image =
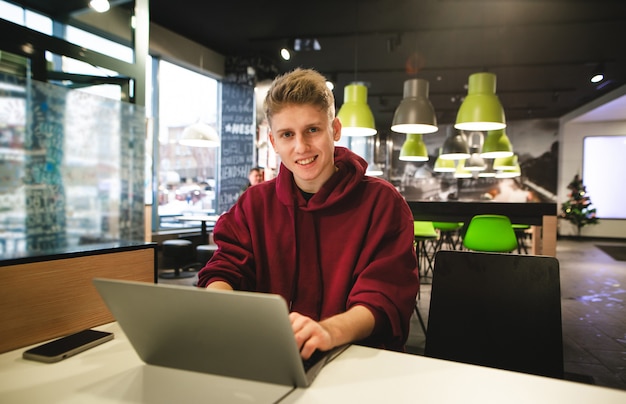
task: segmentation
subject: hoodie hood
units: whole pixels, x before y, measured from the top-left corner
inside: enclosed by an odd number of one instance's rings
[[[338,169],[312,198],[307,202],[302,196],[295,183],[292,172],[287,169],[282,163],[276,181],[276,192],[281,203],[287,206],[293,206],[297,204],[298,208],[305,211],[313,211],[328,208],[333,206],[355,192],[363,181],[367,167],[367,162],[355,153],[344,147],[336,146],[334,152],[334,157],[335,165]],[[294,195],[298,196],[294,201]]]

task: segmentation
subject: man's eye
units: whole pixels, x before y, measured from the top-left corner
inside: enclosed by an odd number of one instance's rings
[[[319,131],[319,129],[315,127],[311,128],[309,128],[309,132],[314,133]]]
[[[282,135],[283,138],[288,138],[292,136],[292,133],[290,132],[284,132]]]

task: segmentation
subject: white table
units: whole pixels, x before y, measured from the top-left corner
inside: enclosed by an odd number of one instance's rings
[[[626,404],[626,391],[605,388],[535,376],[355,346],[351,347],[323,369],[310,388],[294,390],[289,387],[144,365],[137,356],[116,323],[97,328],[115,333],[114,340],[55,364],[47,364],[24,360],[21,356],[26,347],[0,355],[0,403],[191,403],[200,402],[223,403],[266,403],[273,402],[305,404],[310,403],[503,403],[583,403]]]
[[[547,403],[626,404],[626,391],[606,388],[543,377],[435,359],[356,346],[352,346],[331,363],[327,365],[309,389],[298,389],[281,402],[302,404],[315,403],[457,403],[530,404]]]
[[[220,216],[218,215],[199,215],[193,214],[195,215],[188,215],[176,216],[175,219],[179,221],[201,222],[201,235],[204,241],[208,243],[208,236],[207,223],[212,223],[214,226]]]
[[[273,403],[294,389],[288,386],[283,386],[146,365],[137,356],[116,322],[96,328],[114,332],[115,339],[60,362],[48,364],[22,359],[22,353],[27,347],[0,355],[0,403],[74,403],[78,404],[93,403],[235,403]]]

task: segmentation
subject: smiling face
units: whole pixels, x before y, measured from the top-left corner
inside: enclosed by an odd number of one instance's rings
[[[279,155],[284,166],[292,172],[297,186],[305,192],[314,193],[331,177],[336,170],[334,163],[334,142],[340,140],[341,128],[341,122],[335,117],[331,122],[327,111],[310,104],[289,104],[273,115],[270,121],[270,140],[274,149]]]

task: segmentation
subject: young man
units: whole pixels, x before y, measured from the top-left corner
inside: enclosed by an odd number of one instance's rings
[[[199,274],[199,287],[267,292],[283,295],[290,307],[292,328],[303,358],[308,358],[316,349],[325,350],[351,342],[402,351],[409,333],[409,323],[419,285],[415,252],[413,246],[413,218],[407,203],[389,182],[364,175],[368,164],[350,150],[333,145],[341,137],[341,122],[335,117],[334,98],[322,75],[312,70],[298,69],[275,79],[265,99],[265,112],[270,125],[270,140],[282,163],[277,177],[250,188],[216,224],[213,235],[219,249]]]

